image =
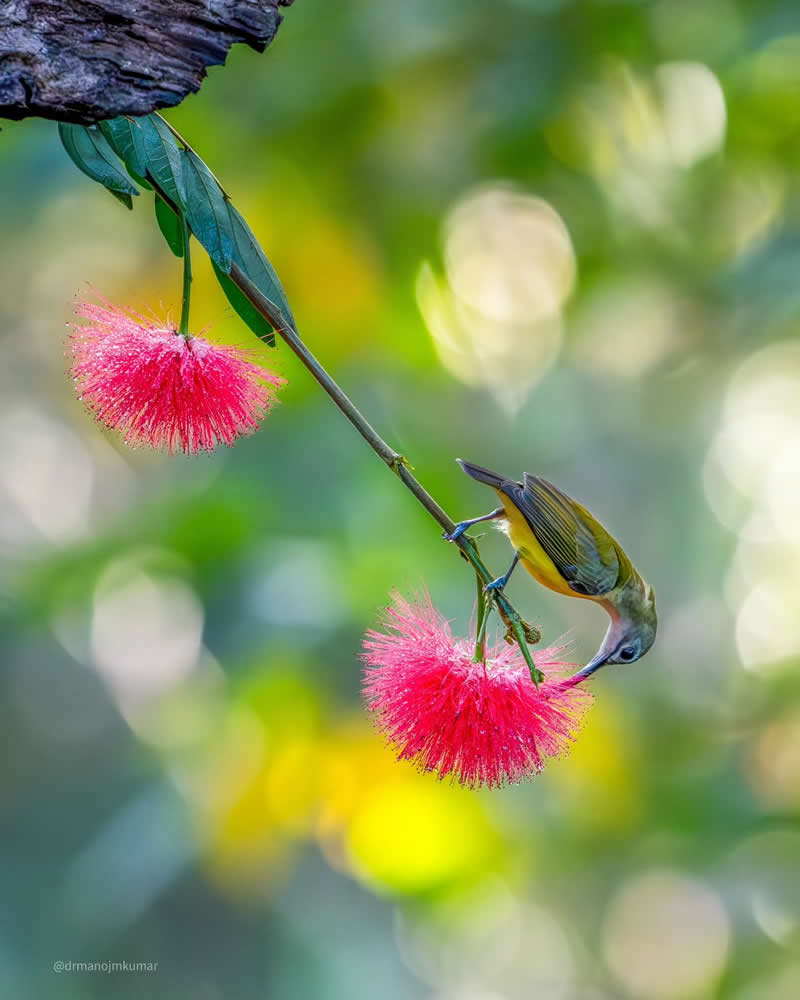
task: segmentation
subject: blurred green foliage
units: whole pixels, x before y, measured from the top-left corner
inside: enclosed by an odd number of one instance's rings
[[[48,122],[9,124],[0,136],[2,333],[0,452],[1,835],[4,858],[0,990],[2,997],[383,998],[610,1000],[615,997],[780,1000],[800,995],[800,677],[800,349],[798,345],[800,34],[795,3],[736,0],[633,2],[522,0],[381,3],[298,0],[266,56],[240,49],[181,107],[166,113],[223,182],[277,268],[306,342],[455,518],[481,513],[491,501],[452,461],[460,455],[515,475],[537,471],[578,497],[618,535],[659,596],[660,640],[640,665],[604,670],[592,684],[597,700],[573,753],[531,784],[472,794],[396,763],[360,711],[358,650],[392,587],[407,593],[424,584],[458,629],[468,627],[475,582],[434,524],[367,449],[285,349],[261,346],[234,315],[198,252],[193,322],[214,337],[248,345],[290,381],[259,434],[214,457],[192,460],[132,452],[90,422],[64,376],[63,326],[87,284],[132,307],[178,311],[181,267],[162,242],[145,195],[129,215],[73,168]],[[514,577],[509,596],[551,641],[568,630],[578,662],[596,649],[603,617]],[[158,961],[158,973],[53,973],[57,961]],[[482,554],[498,573],[507,565],[507,541],[487,533]]]

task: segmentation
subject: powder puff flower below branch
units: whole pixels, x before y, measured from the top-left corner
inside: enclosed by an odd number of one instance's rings
[[[199,336],[183,336],[168,324],[152,321],[105,301],[79,303],[75,314],[89,322],[73,324],[68,343],[72,361],[71,372],[82,400],[101,423],[122,433],[126,443],[189,453],[213,450],[219,444],[231,445],[236,438],[253,432],[276,400],[276,392],[286,381],[253,362],[245,351],[232,346],[214,344]]]
[[[552,672],[536,690],[519,648],[502,643],[486,650],[486,663],[474,662],[474,641],[454,638],[448,624],[425,595],[413,604],[396,595],[381,624],[387,631],[368,631],[363,646],[365,701],[379,728],[398,751],[398,759],[412,760],[423,770],[454,778],[471,788],[483,785],[495,787],[540,773],[546,758],[565,754],[577,734],[583,714],[593,701],[590,694],[562,675],[571,665],[557,660],[564,647],[545,648],[534,653],[535,664],[544,672]]]

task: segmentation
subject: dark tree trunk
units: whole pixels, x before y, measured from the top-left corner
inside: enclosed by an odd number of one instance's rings
[[[123,114],[139,115],[179,103],[187,94],[198,90],[209,66],[223,63],[232,44],[242,42],[261,52],[271,42],[282,19],[278,7],[291,5],[292,0],[89,0],[0,0],[0,117],[19,119],[34,116],[85,124]]]

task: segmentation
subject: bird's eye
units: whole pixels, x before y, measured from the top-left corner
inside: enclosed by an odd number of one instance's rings
[[[635,658],[636,652],[635,648],[631,646],[626,646],[620,650],[619,655],[619,659],[624,662],[630,662]]]

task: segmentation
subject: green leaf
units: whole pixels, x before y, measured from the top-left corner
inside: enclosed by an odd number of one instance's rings
[[[113,151],[103,134],[94,126],[88,127],[67,123],[58,123],[59,135],[66,151],[77,167],[91,178],[101,184],[130,209],[132,205],[131,195],[139,195],[138,189],[120,169]]]
[[[216,180],[203,162],[192,151],[184,149],[182,154],[186,187],[186,211],[188,221],[193,233],[206,250],[213,262],[227,275],[230,271],[234,246],[234,236],[227,201]]]
[[[110,145],[117,153],[124,162],[127,168],[141,178],[146,176],[147,170],[147,156],[144,147],[142,127],[137,120],[124,117],[119,117],[98,123],[100,128]]]
[[[162,118],[155,113],[140,120],[143,136],[143,144],[146,155],[147,172],[177,209],[186,208],[186,187],[184,178],[182,149],[178,141]]]
[[[243,293],[234,283],[228,275],[223,272],[212,262],[214,272],[224,292],[230,303],[240,317],[254,333],[271,347],[275,345],[275,337],[270,324],[254,307]]]
[[[212,173],[193,151],[185,147],[159,115],[153,114],[137,119],[118,118],[102,123],[102,134],[95,132],[107,152],[105,167],[113,166],[113,150],[119,155],[132,175],[151,179],[156,189],[155,210],[159,227],[173,253],[180,257],[184,254],[183,227],[180,216],[175,210],[184,211],[192,232],[208,253],[221,286],[234,309],[255,334],[272,346],[275,341],[270,323],[257,311],[229,276],[233,261],[274,307],[288,326],[294,326],[294,319],[284,290],[277,275],[245,220],[229,201]],[[115,166],[115,173],[132,193],[138,193]]]
[[[229,202],[227,203],[234,239],[234,252],[233,259],[264,296],[277,306],[289,326],[295,326],[295,321],[286,294],[276,273],[248,225],[235,207]],[[250,323],[253,330],[260,334]],[[236,304],[231,300],[235,308]]]
[[[173,210],[157,193],[155,199],[155,214],[160,229],[167,243],[174,254],[180,258],[184,253],[184,245],[183,228],[180,218]]]
[[[183,209],[185,201],[185,187],[182,174],[181,149],[177,140],[161,117],[154,114],[138,118],[117,117],[100,123],[100,127],[113,149],[124,162],[131,176],[145,187],[152,188],[151,183],[144,178],[149,176],[159,187],[176,208]]]
[[[136,184],[149,191],[154,190],[153,185],[146,179],[138,174],[129,167],[127,169],[129,174]]]

